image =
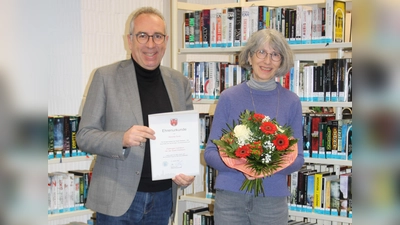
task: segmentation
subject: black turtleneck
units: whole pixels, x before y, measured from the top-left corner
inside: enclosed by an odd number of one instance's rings
[[[172,108],[170,100],[165,86],[162,78],[160,69],[159,65],[155,70],[148,70],[142,67],[132,58],[134,65],[138,84],[142,110],[144,126],[148,126],[148,115],[156,113],[171,112]],[[152,181],[151,170],[150,147],[149,139],[147,141],[145,149],[145,154],[141,177],[140,183],[139,184],[138,191],[147,192],[153,192],[166,190],[172,186],[172,182],[171,179],[155,181]]]

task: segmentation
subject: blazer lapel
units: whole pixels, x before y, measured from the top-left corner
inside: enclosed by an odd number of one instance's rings
[[[121,88],[124,88],[127,94],[127,100],[126,104],[129,104],[131,109],[132,109],[133,116],[134,116],[139,125],[143,125],[143,120],[142,111],[139,93],[138,90],[138,86],[136,77],[135,70],[133,63],[131,59],[127,60],[126,60],[121,64],[120,71],[116,74],[121,74],[121,76],[119,76],[120,81],[119,81]]]

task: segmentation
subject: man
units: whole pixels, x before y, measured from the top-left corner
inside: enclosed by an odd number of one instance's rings
[[[77,136],[77,141],[81,150],[97,155],[89,190],[86,206],[97,212],[97,225],[138,224],[167,225],[172,212],[174,208],[178,186],[184,187],[193,183],[194,177],[181,174],[167,180],[153,181],[151,177],[150,139],[154,140],[156,135],[152,129],[148,127],[148,118],[149,114],[193,109],[191,94],[191,88],[188,80],[179,72],[160,65],[166,49],[168,38],[165,20],[160,12],[150,7],[144,7],[137,10],[133,15],[130,25],[130,32],[127,36],[132,59],[121,61],[98,69],[95,73],[87,95]]]

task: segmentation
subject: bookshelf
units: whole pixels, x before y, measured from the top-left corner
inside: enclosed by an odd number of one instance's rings
[[[181,63],[184,61],[212,61],[216,58],[230,59],[233,54],[239,53],[242,47],[234,47],[224,48],[220,47],[212,48],[183,48],[184,38],[184,29],[183,12],[190,11],[215,8],[236,7],[265,5],[272,7],[286,7],[300,5],[309,5],[316,4],[321,6],[325,5],[325,0],[300,0],[302,1],[290,0],[252,1],[238,0],[231,3],[215,4],[199,4],[183,2],[176,0],[171,0],[171,34],[179,34],[170,36],[171,46],[171,62],[174,69],[181,70]],[[329,58],[344,58],[352,56],[352,43],[346,42],[342,43],[316,44],[302,44],[290,45],[295,55],[295,60],[299,59],[312,60],[323,60]],[[206,197],[206,193],[203,191],[194,192],[195,189],[200,190],[199,186],[191,189],[193,193],[181,195],[178,200],[174,222],[175,225],[181,225],[183,212],[187,209],[196,206],[192,204],[202,204],[204,205],[213,204],[214,200]],[[352,218],[295,211],[289,210],[289,215],[295,217],[329,221],[329,224],[352,224]],[[303,108],[312,106],[317,107],[335,107],[336,119],[342,119],[342,108],[352,108],[352,102],[302,102]],[[194,107],[200,113],[204,113],[213,114],[218,100],[204,99],[193,99]],[[333,165],[337,168],[341,166],[352,166],[352,160],[327,159],[313,158],[305,158],[305,163],[314,164],[326,164]],[[195,179],[204,179],[202,176]],[[352,2],[347,0],[344,2]]]
[[[77,157],[60,158],[56,158],[48,160],[48,173],[59,171],[64,172],[70,170],[90,169],[95,161],[96,157],[94,156],[75,156]],[[66,224],[70,222],[82,222],[86,223],[91,217],[94,211],[87,209],[83,209],[85,210],[80,210],[55,214],[48,215],[48,225]]]

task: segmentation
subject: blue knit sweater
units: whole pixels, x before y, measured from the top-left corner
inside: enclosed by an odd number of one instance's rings
[[[300,169],[304,162],[303,152],[302,129],[302,107],[298,96],[292,92],[284,88],[278,83],[276,89],[269,91],[263,91],[251,89],[245,82],[225,90],[221,93],[215,112],[209,138],[204,155],[206,163],[219,171],[216,180],[215,188],[236,192],[240,192],[240,188],[245,178],[242,172],[227,167],[220,158],[217,147],[211,141],[215,139],[220,139],[222,133],[222,129],[228,130],[227,124],[232,125],[234,120],[238,124],[239,115],[246,109],[269,116],[271,119],[276,118],[280,125],[287,125],[291,126],[294,132],[294,137],[298,139],[298,155],[295,161],[288,167],[263,180],[264,190],[266,196],[287,196],[290,194],[287,187],[287,183],[286,179],[289,174]]]

